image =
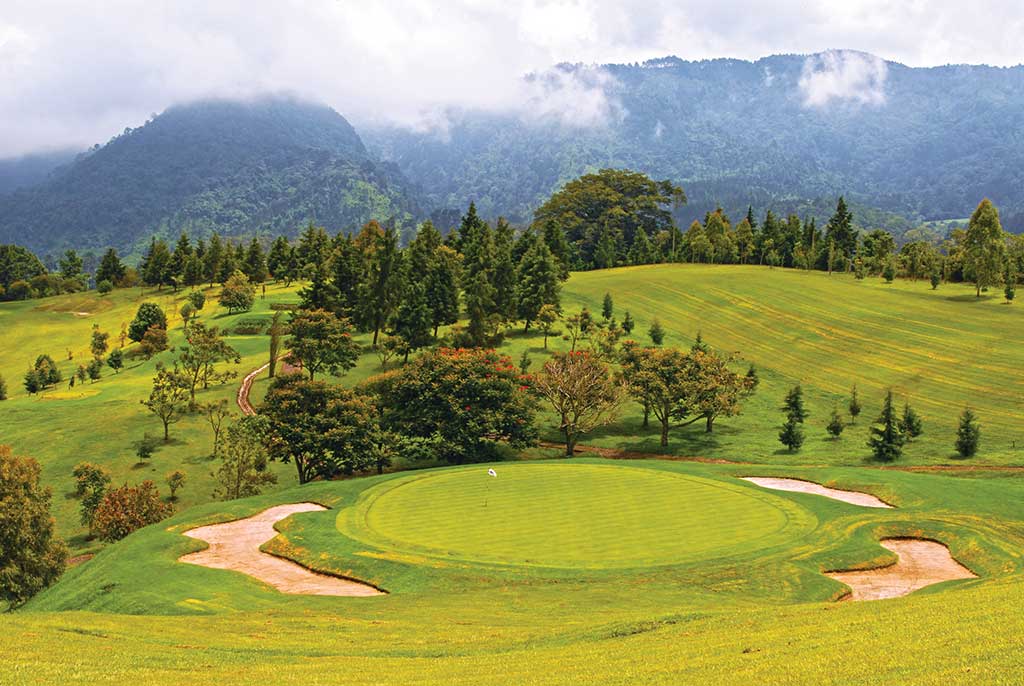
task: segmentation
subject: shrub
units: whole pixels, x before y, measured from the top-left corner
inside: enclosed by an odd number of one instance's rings
[[[165,329],[161,328],[156,325],[152,325],[146,332],[141,341],[140,346],[140,350],[148,360],[154,355],[167,349],[168,347],[168,337]]]
[[[260,335],[264,334],[269,326],[269,320],[260,318],[246,318],[238,321],[231,331],[237,335]]]
[[[196,312],[203,309],[206,299],[205,294],[201,291],[193,291],[188,294],[187,299],[192,305]]]
[[[98,293],[104,295],[110,293],[113,289],[113,285],[110,281],[105,279],[106,280],[99,281],[96,286]]]
[[[152,481],[147,480],[136,486],[130,486],[126,484],[119,488],[109,490],[100,503],[93,518],[93,527],[96,534],[102,541],[113,542],[121,539],[139,528],[158,522],[167,517],[173,512],[173,506],[161,500],[159,492]]]
[[[27,281],[21,280],[16,280],[9,285],[5,297],[9,300],[26,300],[35,297],[31,286]]]
[[[187,481],[187,477],[185,473],[179,470],[174,470],[166,475],[166,481],[170,491],[169,499],[174,502],[177,498],[176,493]]]
[[[7,387],[6,382],[2,375],[0,375],[0,401],[8,399],[7,391]]]

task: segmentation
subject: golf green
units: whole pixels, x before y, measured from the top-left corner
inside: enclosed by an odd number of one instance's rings
[[[816,526],[815,516],[790,501],[736,484],[653,469],[624,466],[546,463],[494,465],[497,476],[488,475],[489,465],[398,477],[365,492],[355,505],[339,513],[338,528],[345,535],[378,548],[475,562],[553,567],[614,568],[677,564],[719,557],[785,544]]]

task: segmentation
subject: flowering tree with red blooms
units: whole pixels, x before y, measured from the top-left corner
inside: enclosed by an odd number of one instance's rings
[[[614,379],[609,366],[592,354],[581,350],[564,354],[557,354],[544,365],[533,381],[534,391],[548,402],[560,418],[560,430],[564,433],[566,442],[566,457],[572,457],[576,443],[580,435],[612,421],[624,395],[623,384]]]
[[[493,459],[498,442],[505,442],[515,448],[524,448],[535,443],[537,433],[533,423],[536,402],[530,392],[528,376],[522,374],[509,357],[490,349],[442,349],[422,355],[402,368],[370,380],[364,387],[377,396],[383,428],[401,435],[430,441],[436,456],[456,464]]]

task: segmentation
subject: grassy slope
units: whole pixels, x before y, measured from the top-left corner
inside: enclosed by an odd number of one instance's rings
[[[636,570],[569,570],[482,566],[426,559],[360,543],[337,533],[334,512],[302,514],[282,523],[273,550],[326,570],[351,573],[383,584],[392,594],[380,598],[348,599],[282,596],[241,575],[173,563],[177,556],[200,545],[176,533],[198,524],[252,514],[275,502],[313,500],[338,508],[356,502],[361,491],[396,476],[306,486],[271,496],[193,509],[111,547],[0,625],[21,648],[15,669],[48,682],[72,673],[82,680],[117,682],[132,674],[148,683],[169,683],[189,674],[190,683],[248,683],[263,677],[282,683],[323,680],[350,683],[531,683],[719,681],[733,683],[756,681],[948,683],[958,677],[996,681],[1019,670],[1020,584],[1024,484],[1018,479],[971,479],[842,468],[759,468],[757,470],[867,488],[901,506],[896,510],[869,510],[803,494],[772,494],[812,513],[819,525],[794,544],[715,560]],[[871,540],[882,535],[940,536],[983,579],[937,586],[911,597],[883,603],[822,604],[839,593],[839,585],[818,574],[819,570],[889,559]],[[749,468],[641,460],[629,466],[728,482]],[[156,613],[163,616],[115,616],[107,613]],[[894,648],[914,644],[913,656]],[[765,493],[748,484],[736,484],[752,493]],[[76,607],[88,612],[52,612]]]

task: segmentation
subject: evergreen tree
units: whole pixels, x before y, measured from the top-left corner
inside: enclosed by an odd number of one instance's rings
[[[194,253],[192,246],[187,233],[182,232],[171,256],[168,268],[171,280],[175,287],[182,281],[187,261]]]
[[[563,281],[568,279],[572,261],[571,256],[571,248],[567,238],[563,230],[552,219],[544,223],[543,234],[543,239],[557,262],[559,269],[559,278]]]
[[[606,225],[602,231],[594,251],[593,263],[595,268],[600,269],[611,268],[616,266],[618,257],[617,243],[612,229]]]
[[[267,256],[266,264],[269,274],[276,280],[283,280],[283,274],[287,267],[290,249],[289,241],[283,236],[278,236],[273,242],[270,250]]]
[[[394,314],[391,326],[393,333],[403,341],[404,361],[408,361],[409,354],[430,344],[432,340],[431,331],[432,322],[430,309],[428,305],[424,286],[420,282],[410,281],[406,287],[404,296],[401,303]]]
[[[457,323],[459,314],[459,296],[460,268],[459,255],[451,247],[440,245],[437,250],[434,262],[430,271],[426,294],[428,306],[430,310],[434,336],[436,337],[439,326]]]
[[[191,287],[199,286],[204,281],[204,272],[202,259],[196,254],[191,254],[186,262],[182,278],[184,285]]]
[[[266,257],[262,248],[257,238],[253,237],[246,252],[243,272],[248,276],[251,282],[255,284],[262,283],[268,278],[268,269]]]
[[[95,275],[96,282],[107,281],[115,285],[121,282],[125,275],[125,267],[114,248],[110,248],[104,254]]]
[[[872,448],[873,455],[876,460],[890,462],[900,457],[906,438],[900,426],[900,422],[893,404],[893,394],[891,388],[887,393],[881,413],[875,425],[871,427],[871,435],[867,444]]]
[[[826,227],[825,240],[833,242],[838,253],[845,259],[849,269],[856,251],[858,237],[853,225],[853,217],[848,209],[844,198],[840,195],[835,212],[829,220]]]
[[[779,434],[779,439],[791,453],[799,450],[804,440],[804,434],[802,425],[808,415],[804,407],[801,386],[797,385],[788,392],[784,401],[783,410],[786,416],[786,420]]]
[[[665,333],[658,319],[654,319],[649,329],[648,334],[652,342],[656,346],[661,345],[664,339]]]
[[[513,249],[514,237],[512,228],[504,218],[499,218],[497,222],[494,237],[495,252],[492,273],[492,283],[495,294],[494,314],[498,315],[503,321],[514,321],[517,316],[517,301],[515,289],[517,280],[516,265],[513,261]]]
[[[360,253],[351,236],[347,235],[335,243],[331,259],[333,288],[337,295],[337,300],[334,307],[337,314],[347,317],[352,317],[356,311],[358,305],[359,289],[365,267]],[[290,253],[285,257],[286,265],[292,261],[292,257]],[[285,266],[286,273],[289,268]]]
[[[980,442],[980,427],[972,410],[968,406],[960,416],[955,447],[959,455],[964,458],[973,457],[977,452]]]
[[[698,352],[708,353],[710,350],[709,346],[703,341],[702,337],[702,333],[698,331],[694,342],[691,347],[691,351]]]
[[[487,344],[490,336],[489,312],[493,307],[493,287],[488,279],[486,271],[478,271],[475,276],[470,278],[465,285],[464,295],[468,319],[467,332],[471,344],[479,347]]]
[[[398,233],[391,227],[376,237],[374,249],[365,273],[364,279],[360,286],[358,305],[356,313],[362,330],[373,331],[372,345],[376,347],[381,329],[386,324],[398,305],[402,294],[402,256],[398,248]]]
[[[832,412],[827,428],[828,433],[834,438],[839,438],[845,428],[845,424],[841,415],[838,410],[838,406],[834,406]]]
[[[848,407],[849,411],[853,423],[856,423],[858,417],[861,412],[861,405],[859,401],[856,384],[852,387]]]
[[[923,431],[923,427],[921,419],[909,404],[905,403],[902,417],[900,421],[900,428],[908,442],[914,438],[919,437]]]
[[[334,313],[339,311],[339,290],[330,279],[326,264],[321,263],[313,266],[309,284],[299,290],[298,295],[300,299],[300,308],[308,310],[324,310]]]
[[[330,240],[325,230],[320,227],[316,227],[311,220],[310,222],[300,235],[296,249],[299,265],[299,269],[301,273],[311,272],[316,267],[321,265],[325,266],[330,253]],[[375,227],[377,222],[371,222]]]
[[[613,304],[613,300],[611,294],[606,292],[603,299],[602,310],[602,318],[607,321],[612,319],[614,307]]]
[[[167,245],[163,240],[153,238],[143,261],[141,272],[142,278],[147,285],[155,286],[159,288],[172,282],[171,259],[171,254]]]
[[[543,305],[553,305],[557,311],[560,307],[560,285],[557,262],[545,242],[541,240],[534,240],[530,248],[523,257],[516,274],[515,296],[517,317],[524,321],[526,330],[537,317]]]
[[[221,268],[224,257],[224,247],[222,241],[217,233],[213,233],[210,238],[210,244],[203,258],[203,262],[204,280],[208,281],[211,288],[220,275]]]

